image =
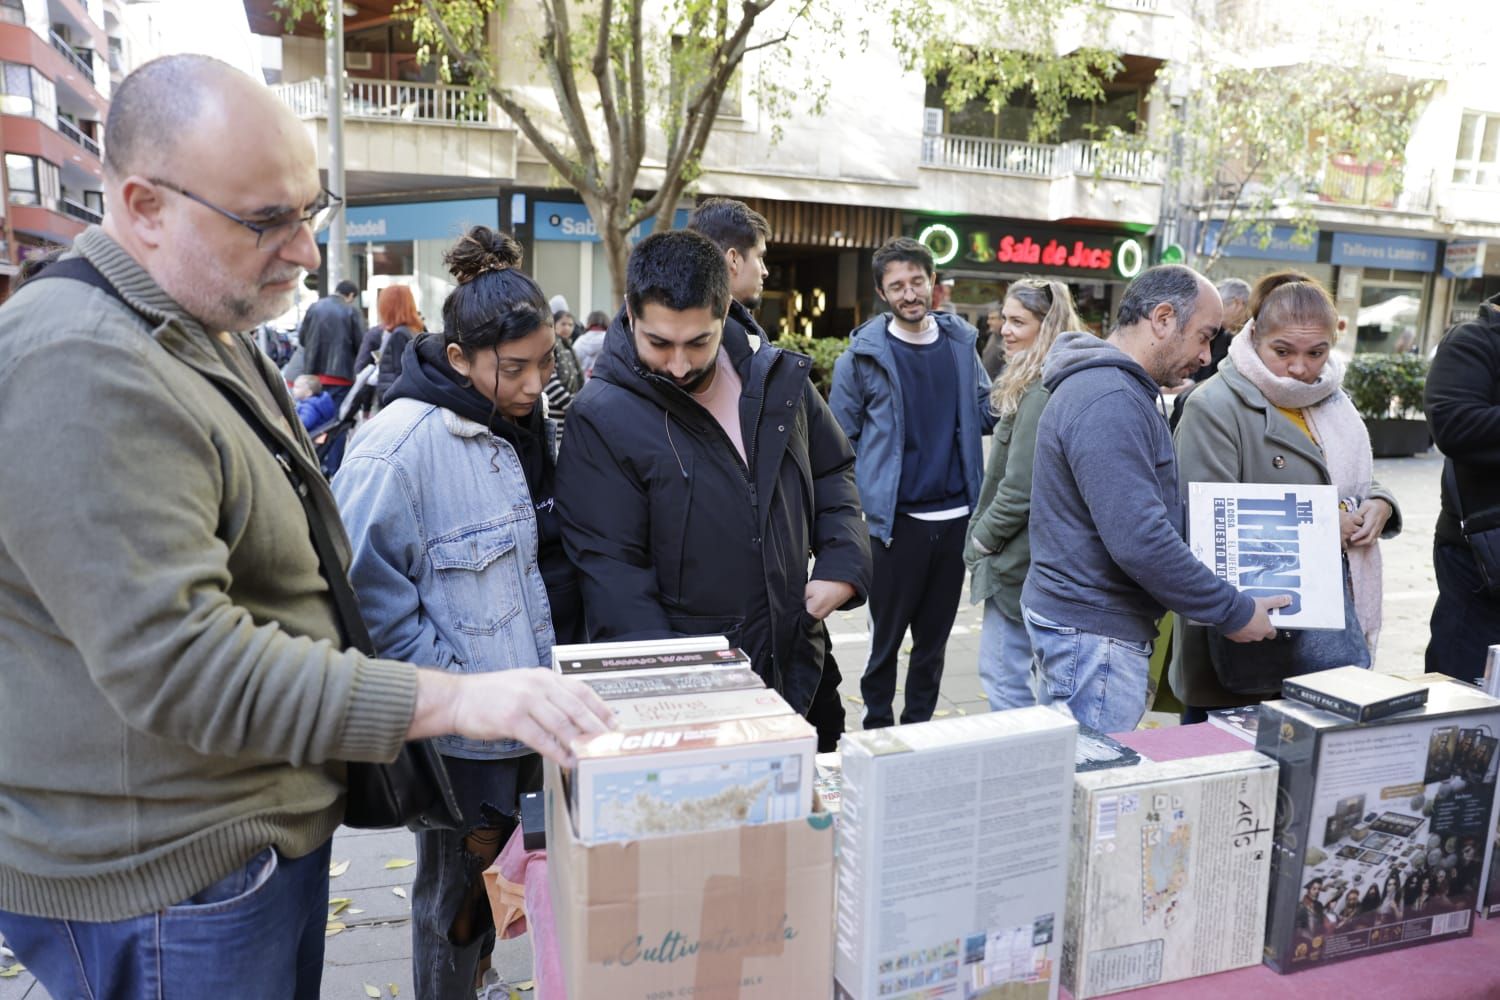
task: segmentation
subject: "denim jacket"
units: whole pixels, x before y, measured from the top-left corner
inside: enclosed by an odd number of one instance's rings
[[[477,673],[548,665],[555,636],[539,561],[535,510],[520,462],[511,446],[477,423],[434,405],[403,397],[389,404],[359,432],[332,485],[353,549],[350,578],[376,650],[381,656],[460,673]],[[446,735],[436,741],[443,754],[472,759],[496,759],[526,752],[517,741],[481,741]],[[555,447],[554,427],[548,422],[549,447]]]

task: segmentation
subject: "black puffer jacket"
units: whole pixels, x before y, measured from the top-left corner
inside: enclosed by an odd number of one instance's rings
[[[557,492],[566,550],[580,571],[589,633],[596,640],[724,633],[750,654],[757,671],[800,712],[807,712],[822,675],[825,650],[822,627],[803,610],[809,554],[817,555],[812,578],[850,582],[857,592],[846,608],[863,603],[871,574],[869,543],[853,478],[853,450],[810,380],[811,361],[803,355],[766,345],[753,352],[745,328],[732,319],[725,326],[723,346],[743,381],[740,412],[747,443],[748,469],[711,415],[670,380],[650,373],[640,364],[623,309],[610,327],[591,379],[573,402],[558,467]]]
[[[1465,516],[1500,507],[1500,294],[1483,303],[1478,319],[1456,326],[1443,338],[1434,357],[1426,384],[1424,404],[1433,439],[1455,471]],[[1458,521],[1458,507],[1445,482],[1436,532],[1437,540],[1457,545],[1466,545]]]

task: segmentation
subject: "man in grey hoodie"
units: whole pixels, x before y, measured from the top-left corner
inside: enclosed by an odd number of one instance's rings
[[[1144,713],[1149,659],[1158,620],[1167,609],[1219,628],[1234,642],[1258,641],[1276,634],[1267,612],[1288,603],[1286,596],[1252,599],[1219,579],[1193,555],[1184,538],[1184,510],[1179,495],[1175,454],[1158,388],[1177,385],[1209,360],[1210,344],[1222,321],[1223,307],[1215,288],[1189,267],[1166,265],[1147,270],[1126,288],[1112,333],[1104,341],[1082,331],[1062,334],[1047,357],[1042,378],[1051,395],[1038,427],[1032,498],[1032,562],[1022,593],[1023,612],[1041,682],[1039,702],[1065,701],[1078,721],[1108,733],[1133,729]]]

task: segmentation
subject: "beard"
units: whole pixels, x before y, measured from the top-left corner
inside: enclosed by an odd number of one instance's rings
[[[217,256],[203,246],[185,246],[183,253],[164,267],[162,287],[182,308],[209,330],[240,331],[250,329],[287,311],[295,300],[301,267],[273,258],[251,284],[236,280],[228,269],[215,266]],[[294,282],[288,289],[269,291],[264,286],[287,281]]]
[[[671,380],[683,391],[692,394],[701,392],[710,385],[717,369],[716,361],[702,368],[690,371],[680,380],[673,378],[669,373],[658,373]]]

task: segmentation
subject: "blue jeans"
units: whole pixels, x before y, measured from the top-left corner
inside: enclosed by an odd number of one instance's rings
[[[268,847],[243,867],[181,903],[156,913],[112,922],[90,922],[31,917],[0,910],[0,935],[54,1000],[141,1000],[177,997],[234,997],[238,1000],[316,1000],[320,990],[327,915],[330,842],[307,856],[292,861]]]
[[[1105,733],[1133,731],[1144,715],[1152,642],[1130,641],[1084,631],[1055,622],[1022,607],[1034,654],[1034,664],[1039,678],[1038,703],[1065,702],[1077,721]]]
[[[1032,651],[1031,642],[1024,623],[1007,618],[999,609],[992,596],[984,602],[984,613],[979,652],[979,676],[991,709],[997,711],[1037,704],[1032,667]]]

